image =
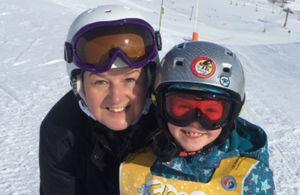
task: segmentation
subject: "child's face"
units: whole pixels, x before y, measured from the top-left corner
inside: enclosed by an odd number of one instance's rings
[[[221,128],[214,130],[207,130],[203,128],[199,122],[195,121],[184,127],[181,127],[168,123],[168,127],[171,134],[177,141],[181,146],[184,149],[189,152],[196,151],[200,150],[201,149],[206,145],[214,141],[220,134],[222,130],[222,128]]]

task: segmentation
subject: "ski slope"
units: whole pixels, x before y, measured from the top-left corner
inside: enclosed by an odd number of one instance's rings
[[[161,58],[174,45],[180,42],[191,39],[192,31],[198,31],[200,40],[212,41],[229,47],[238,54],[244,65],[246,80],[246,102],[241,116],[263,127],[266,131],[269,139],[270,159],[270,165],[273,170],[277,194],[286,195],[295,195],[300,194],[300,165],[299,161],[300,153],[300,108],[299,104],[300,98],[300,31],[300,1],[296,0],[288,5],[295,13],[289,15],[287,26],[283,28],[285,13],[279,5],[273,5],[264,0],[223,0],[199,1],[199,14],[197,19],[198,27],[194,29],[194,19],[190,20],[192,7],[196,1],[176,0],[164,1],[164,13],[162,19],[161,32],[163,40],[163,49],[160,53]],[[43,118],[56,101],[70,89],[69,82],[63,58],[63,46],[68,28],[77,15],[88,8],[103,4],[123,4],[134,8],[142,12],[147,20],[158,30],[161,0],[104,0],[100,1],[92,0],[0,0],[0,7],[0,107],[1,111],[0,120],[0,195],[17,195],[21,194],[30,195],[39,194],[38,146],[39,142],[39,127]]]

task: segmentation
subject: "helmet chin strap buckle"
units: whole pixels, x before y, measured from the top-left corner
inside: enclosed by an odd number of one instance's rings
[[[73,56],[72,47],[71,43],[67,42],[65,42],[64,51],[64,58],[66,62],[71,63],[73,60]]]
[[[182,151],[180,152],[179,152],[178,156],[183,157],[191,156],[196,154],[195,150],[194,152],[190,152]]]

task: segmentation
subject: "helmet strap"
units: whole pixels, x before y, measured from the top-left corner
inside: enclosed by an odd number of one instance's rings
[[[177,153],[178,153],[178,148],[176,143],[172,141],[172,137],[166,135],[165,130],[161,129],[160,128],[160,133],[158,134],[153,138],[152,147],[153,152],[157,157],[160,161],[164,162],[168,162],[172,160],[173,156]]]

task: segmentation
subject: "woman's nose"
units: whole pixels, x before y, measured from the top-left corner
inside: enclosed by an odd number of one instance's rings
[[[109,99],[112,104],[119,104],[122,100],[125,95],[124,95],[126,91],[127,90],[122,87],[123,86],[117,85],[111,85],[109,91],[109,96],[108,94]]]

